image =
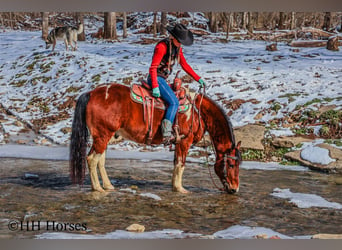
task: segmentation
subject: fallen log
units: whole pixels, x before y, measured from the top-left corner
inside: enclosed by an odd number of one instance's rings
[[[289,45],[292,47],[327,47],[327,45],[328,41],[324,41],[319,40],[315,41],[292,41]],[[340,41],[338,41],[338,46],[342,46],[342,42]]]

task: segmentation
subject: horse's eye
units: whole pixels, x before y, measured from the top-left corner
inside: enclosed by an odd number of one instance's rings
[[[234,168],[234,165],[230,164],[229,163],[229,168]]]

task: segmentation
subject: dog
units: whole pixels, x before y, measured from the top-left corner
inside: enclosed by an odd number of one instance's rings
[[[49,49],[53,44],[52,51],[54,51],[56,45],[56,41],[59,40],[64,40],[65,45],[67,52],[70,45],[73,51],[77,50],[77,35],[82,33],[83,31],[83,26],[81,23],[78,28],[70,26],[58,27],[55,28],[51,30],[49,34],[45,40],[46,44],[46,49]],[[74,42],[74,47],[73,45]]]

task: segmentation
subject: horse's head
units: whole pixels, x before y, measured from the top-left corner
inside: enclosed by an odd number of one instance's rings
[[[237,146],[233,145],[232,144],[232,148],[230,148],[223,154],[221,156],[217,161],[215,165],[215,171],[218,176],[220,179],[224,187],[224,190],[228,193],[233,194],[239,191],[239,166],[242,160],[241,154],[240,151],[241,142],[238,142]]]

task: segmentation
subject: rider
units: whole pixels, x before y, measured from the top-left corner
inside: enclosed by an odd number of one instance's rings
[[[168,105],[165,116],[161,125],[163,137],[166,141],[170,139],[172,135],[172,126],[178,110],[179,102],[174,93],[166,81],[167,77],[171,74],[173,65],[174,65],[176,60],[182,66],[183,70],[200,83],[202,88],[206,85],[203,79],[198,76],[185,60],[182,50],[181,44],[186,46],[193,45],[193,35],[191,31],[186,28],[183,24],[177,24],[173,27],[167,27],[168,32],[171,33],[169,37],[160,41],[155,47],[151,65],[149,69],[148,83],[152,88],[152,95],[155,97],[161,97]]]

